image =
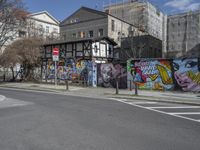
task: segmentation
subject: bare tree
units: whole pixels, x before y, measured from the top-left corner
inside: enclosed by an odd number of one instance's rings
[[[21,39],[14,42],[6,48],[2,55],[0,59],[1,60],[1,64],[5,67],[10,67],[11,70],[14,70],[13,69],[17,63],[21,64],[21,65],[23,68],[23,76],[25,80],[33,80],[34,78],[34,73],[33,73],[35,68],[40,66],[41,50],[42,47],[40,46],[43,44],[41,39],[31,38],[24,38],[26,39]],[[13,79],[15,78],[13,74]]]
[[[23,3],[20,1],[22,0],[0,0],[0,51],[4,45],[5,47],[6,42],[10,41],[11,40],[15,37],[18,32],[19,26],[20,28],[25,21],[26,13],[24,10]]]

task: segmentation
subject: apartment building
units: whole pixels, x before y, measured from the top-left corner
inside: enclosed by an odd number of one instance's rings
[[[126,37],[130,35],[131,33],[136,34],[142,34],[142,33],[138,31],[136,27],[131,24],[116,17],[101,11],[100,11],[85,7],[82,7],[79,9],[60,23],[60,33],[62,37],[62,39],[66,41],[70,41],[88,39],[92,39],[106,37],[113,39],[120,47],[122,37]]]
[[[42,12],[33,13],[27,16],[27,20],[26,33],[22,33],[21,35],[19,31],[19,36],[38,37],[40,37],[46,40],[51,40],[55,39],[59,37],[59,21],[56,19],[46,11],[42,11]]]
[[[41,38],[45,40],[53,40],[59,38],[59,21],[58,21],[46,11],[44,11],[36,13],[31,13],[20,10],[21,13],[23,13],[25,20],[24,22],[16,20],[17,23],[19,23],[19,27],[16,29],[8,33],[6,36],[13,37],[8,39],[4,45],[1,50],[1,54],[5,50],[6,46],[11,44],[13,42],[21,38],[34,37]]]
[[[167,20],[167,16],[163,13],[156,7],[154,5],[147,1],[141,0],[132,0],[126,1],[122,0],[124,1],[109,4],[104,6],[104,11],[131,24],[140,28],[140,29],[145,31],[150,35],[162,41],[162,44],[163,54],[166,53],[166,44]]]
[[[200,57],[200,10],[196,10],[198,11],[191,11],[184,13],[173,15],[168,16],[168,20],[167,29],[168,27],[167,34],[167,56],[171,58],[177,57],[181,57],[186,56],[186,57],[191,56],[196,57]]]

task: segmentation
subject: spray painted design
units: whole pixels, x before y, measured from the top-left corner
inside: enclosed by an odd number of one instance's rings
[[[126,65],[124,64],[116,64],[109,63],[105,64],[98,64],[97,71],[98,69],[97,73],[98,72],[97,74],[98,78],[98,86],[107,87],[115,87],[116,83],[116,78],[118,78],[119,84],[119,88],[126,88],[127,86],[127,76]]]
[[[93,68],[97,66],[95,66],[92,61],[88,60],[79,60],[69,59],[65,61],[64,59],[62,60],[60,60],[57,64],[57,76],[59,80],[66,80],[64,79],[73,80],[85,80],[88,84],[89,85],[95,85],[96,82],[92,81],[97,78],[96,77],[95,73],[96,68]],[[55,74],[55,70],[54,63],[51,61],[49,61],[47,67],[47,78],[52,80],[53,79],[54,79]]]
[[[198,66],[198,59],[178,59],[173,61],[174,73],[174,77],[176,81],[178,87],[182,89],[184,91],[200,92],[200,74]]]
[[[174,88],[173,80],[172,75],[172,69],[170,63],[170,61],[166,60],[151,60],[145,59],[143,60],[129,60],[127,70],[128,68],[128,80],[133,81],[138,83],[140,89],[144,89],[163,90],[170,90]]]

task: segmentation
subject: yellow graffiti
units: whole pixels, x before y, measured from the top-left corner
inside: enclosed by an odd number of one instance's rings
[[[160,74],[163,84],[173,84],[173,79],[169,76],[167,71],[165,67],[162,66],[157,64],[156,66]]]
[[[156,74],[152,75],[148,75],[149,78],[153,81],[155,81],[157,79],[158,75],[159,74]]]
[[[162,86],[158,83],[154,83],[154,90],[164,90],[164,87]]]
[[[197,83],[200,84],[200,72],[199,72],[196,74],[191,71],[187,71],[189,72],[187,74],[190,79],[193,79],[191,80]]]

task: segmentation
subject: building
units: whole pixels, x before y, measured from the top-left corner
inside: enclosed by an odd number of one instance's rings
[[[120,52],[119,57],[122,61],[127,62],[125,61],[131,58],[162,58],[162,41],[150,35],[142,35],[144,36],[127,37],[122,39],[121,47],[122,49]]]
[[[166,52],[166,31],[167,20],[167,16],[164,14],[156,7],[152,4],[147,1],[141,0],[133,0],[125,1],[123,0],[123,2],[119,2],[111,4],[105,5],[104,7],[104,11],[127,22],[132,24],[147,32],[150,35],[162,41],[163,43],[163,48],[162,48],[164,53],[163,54]]]
[[[28,37],[38,37],[42,38],[46,40],[51,40],[59,38],[59,21],[56,19],[46,11],[42,11],[42,12],[33,13],[28,15],[27,18],[27,22],[26,33],[22,34],[19,34],[19,36],[23,36],[22,37],[26,35]]]
[[[167,34],[167,56],[170,58],[186,56],[200,57],[200,10],[196,11],[192,11],[184,13],[173,15],[168,16],[168,20],[167,29],[168,27]]]
[[[59,50],[60,58],[63,59],[70,59],[72,58],[76,60],[79,59],[88,60],[92,60],[96,62],[97,63],[105,63],[114,58],[114,54],[113,52],[114,46],[118,45],[111,39],[107,38],[99,38],[97,39],[86,39],[70,41],[61,40],[52,42],[48,42],[44,44],[44,50],[42,54],[42,59],[46,62],[50,59],[52,59],[52,52],[54,48],[58,48]]]
[[[82,7],[79,9],[60,23],[60,33],[62,37],[62,39],[66,41],[70,41],[88,39],[92,39],[106,37],[113,39],[120,47],[121,39],[122,37],[126,37],[130,35],[131,33],[136,35],[138,31],[136,27],[129,23],[107,13],[92,9],[86,7]]]
[[[2,52],[5,50],[6,46],[11,44],[13,42],[21,38],[35,37],[44,39],[45,40],[51,40],[59,38],[59,21],[58,21],[46,11],[44,11],[36,13],[31,14],[31,13],[20,10],[18,10],[20,13],[24,18],[24,20],[16,20],[16,21],[19,25],[19,27],[18,28],[13,30],[6,35],[6,36],[13,37],[8,40],[7,40],[1,52]]]

